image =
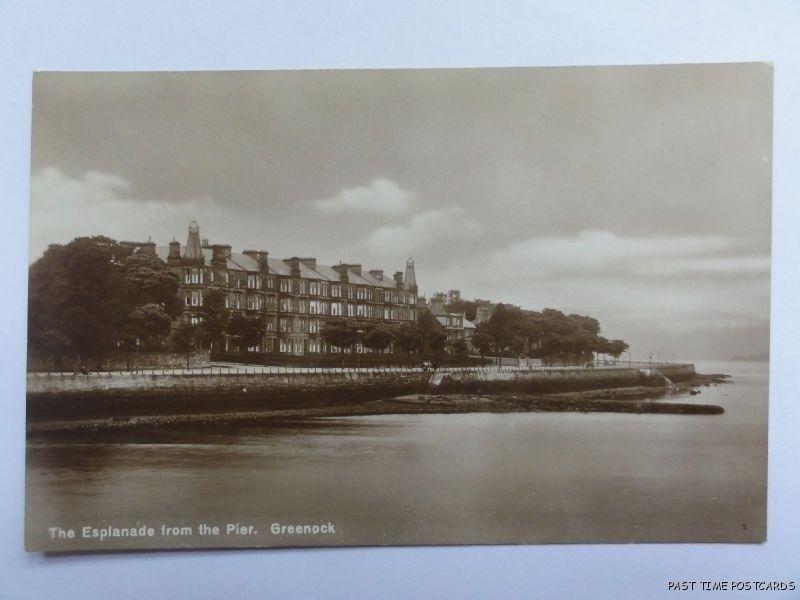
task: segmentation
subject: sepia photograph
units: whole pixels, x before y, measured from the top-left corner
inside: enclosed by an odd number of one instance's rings
[[[195,548],[674,542],[759,543],[766,541],[770,315],[773,66],[757,62],[634,66],[154,72],[36,72],[33,78],[27,323],[25,549],[49,552]]]

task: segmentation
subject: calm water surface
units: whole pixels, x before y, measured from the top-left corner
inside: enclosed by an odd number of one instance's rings
[[[332,418],[280,422],[266,427],[203,431],[129,432],[49,440],[34,438],[28,442],[28,527],[31,546],[51,545],[45,531],[50,526],[225,523],[230,521],[255,524],[256,537],[157,539],[143,545],[239,545],[696,541],[763,541],[766,529],[767,365],[763,363],[697,364],[699,372],[724,372],[733,375],[736,383],[704,388],[699,396],[672,396],[672,400],[720,404],[727,410],[723,416],[556,413],[415,415]],[[312,537],[273,536],[269,524],[329,522],[336,523],[336,536]]]

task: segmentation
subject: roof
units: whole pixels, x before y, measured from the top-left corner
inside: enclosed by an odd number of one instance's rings
[[[324,280],[335,282],[339,282],[341,278],[337,270],[331,266],[319,264],[313,269],[303,263],[299,262],[300,278]],[[391,289],[395,289],[395,283],[393,279],[384,277],[383,281],[363,270],[361,275],[352,270],[347,270],[350,283],[358,285],[366,285]],[[241,253],[232,252],[227,262],[229,269],[251,272],[256,272],[260,271],[258,261],[252,257]],[[270,273],[278,275],[291,276],[291,268],[285,260],[269,257],[267,261]],[[156,253],[162,260],[166,261],[169,255],[169,246],[156,246]],[[210,265],[213,254],[211,248],[202,248],[202,255],[205,259],[206,265]],[[180,252],[183,257],[185,250],[185,246],[181,245]]]
[[[367,271],[366,272],[362,271],[361,278],[367,281],[370,285],[392,289],[396,287],[393,279],[384,277],[382,280],[377,278]]]

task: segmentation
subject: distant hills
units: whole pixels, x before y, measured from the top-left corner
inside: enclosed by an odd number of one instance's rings
[[[764,352],[766,353],[754,354],[755,355],[737,356],[732,357],[728,360],[732,361],[745,362],[769,362],[769,352]]]

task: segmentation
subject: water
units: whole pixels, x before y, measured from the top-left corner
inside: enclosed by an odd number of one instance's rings
[[[764,540],[766,528],[767,365],[763,363],[698,364],[699,372],[724,372],[733,375],[736,383],[704,388],[699,396],[673,395],[670,400],[720,404],[727,410],[723,416],[561,413],[398,415],[285,421],[265,427],[204,431],[119,432],[55,439],[32,438],[28,445],[27,514],[29,546],[61,549],[164,546],[608,542],[751,542]],[[200,522],[224,526],[228,522],[252,523],[257,534],[210,537],[191,536],[98,542],[89,540],[49,540],[47,526],[187,524],[195,529]],[[336,534],[316,536],[273,535],[268,528],[271,523],[334,523]]]

